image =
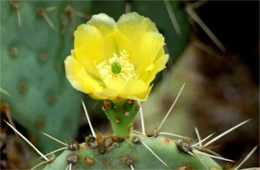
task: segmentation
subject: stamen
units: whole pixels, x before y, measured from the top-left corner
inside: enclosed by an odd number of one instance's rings
[[[134,78],[137,78],[137,74],[136,74],[134,66],[131,64],[128,58],[128,55],[125,50],[124,50],[120,52],[119,55],[116,53],[114,53],[112,57],[100,63],[95,62],[95,64],[101,76],[101,77],[105,83],[108,83],[111,78],[116,77],[120,78],[125,81],[127,81]]]

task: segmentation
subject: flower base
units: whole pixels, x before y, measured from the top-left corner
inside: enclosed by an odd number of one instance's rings
[[[109,101],[104,101],[103,107],[102,108],[110,122],[111,123],[114,134],[118,137],[123,137],[121,138],[128,137],[130,133],[133,128],[133,124],[135,117],[138,112],[139,108],[140,107],[136,101],[132,100],[129,100],[122,105],[117,105]]]

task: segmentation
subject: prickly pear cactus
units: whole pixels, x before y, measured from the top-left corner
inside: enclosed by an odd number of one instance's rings
[[[88,10],[90,2],[73,2],[29,1],[1,1],[1,83],[1,87],[10,93],[10,96],[1,95],[1,100],[10,104],[11,108],[12,117],[34,135],[38,147],[44,151],[51,149],[56,148],[57,144],[39,133],[42,131],[58,137],[63,140],[69,140],[75,137],[79,125],[80,107],[80,99],[81,95],[72,88],[65,78],[63,62],[73,45],[73,32],[75,28],[79,23],[86,22],[86,17],[84,13]]]
[[[168,58],[168,54],[164,56],[164,38],[156,39],[154,35],[161,38],[161,35],[151,20],[140,15],[136,12],[131,12],[121,16],[117,22],[105,14],[95,14],[89,22],[80,26],[75,32],[75,43],[73,51],[65,60],[65,68],[68,79],[74,88],[88,94],[95,99],[104,101],[102,109],[105,113],[111,124],[115,136],[110,135],[104,136],[100,134],[96,135],[90,122],[87,110],[83,102],[83,105],[91,130],[93,136],[86,137],[84,143],[68,145],[65,151],[57,157],[50,157],[50,159],[43,163],[47,164],[43,169],[150,169],[200,169],[217,168],[222,169],[219,165],[208,156],[204,156],[197,153],[203,148],[195,148],[190,139],[180,140],[176,141],[159,135],[159,127],[153,136],[149,137],[138,132],[133,131],[133,122],[140,108],[139,100],[146,100],[145,96],[149,94],[151,88],[148,86],[142,86],[143,76],[149,73],[154,74],[148,78],[154,78],[156,74],[164,68]],[[135,73],[134,68],[141,69],[145,58],[149,61],[144,67],[146,71],[138,72],[140,77],[129,76]],[[111,47],[109,52],[99,54],[98,50],[107,49],[101,45]],[[104,35],[104,39],[115,40],[121,41],[107,41],[107,43],[100,43],[101,35]],[[150,59],[151,55],[149,55],[151,51],[159,56],[154,60]],[[96,67],[85,67],[84,63],[95,63]],[[153,46],[147,39],[153,41],[158,42],[159,46]],[[142,41],[142,45],[131,48],[134,43]],[[89,74],[96,69],[101,75]],[[130,85],[120,84],[121,80],[126,83],[134,82]],[[132,52],[131,50],[137,51],[142,50],[141,54]],[[160,67],[153,67],[153,65],[158,66],[156,61],[160,62]],[[137,29],[137,34],[132,33],[133,29]],[[157,53],[153,51],[152,47],[156,48]],[[128,75],[122,71],[128,71]]]
[[[122,140],[114,136],[102,136],[100,135],[95,138],[91,136],[87,137],[85,142],[70,150],[69,149],[65,151],[52,162],[51,162],[43,168],[46,170],[53,169],[65,169],[70,166],[73,169],[222,169],[215,161],[208,157],[203,155],[191,155],[186,152],[193,150],[186,145],[171,139],[161,136],[148,137],[141,135],[132,134],[128,139]],[[148,150],[152,150],[152,152]]]

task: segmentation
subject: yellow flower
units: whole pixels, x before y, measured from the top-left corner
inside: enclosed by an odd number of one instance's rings
[[[105,14],[94,15],[91,20],[84,24],[80,25],[74,33],[74,50],[72,50],[71,55],[66,58],[65,63],[66,74],[69,81],[75,89],[88,94],[95,99],[108,99],[110,100],[123,99],[146,100],[152,86],[151,83],[158,72],[165,68],[165,65],[168,60],[168,54],[165,54],[163,46],[164,46],[164,38],[158,31],[154,23],[149,19],[139,15],[135,11],[121,16],[117,23],[111,18]]]

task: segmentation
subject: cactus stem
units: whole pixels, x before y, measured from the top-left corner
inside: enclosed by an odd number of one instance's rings
[[[36,148],[27,138],[22,135],[19,131],[6,121],[4,120],[7,125],[15,131],[15,133],[16,133],[25,141],[39,154],[42,158],[48,162],[50,161],[47,157]]]
[[[158,128],[155,130],[155,134],[159,132],[161,128],[167,119],[172,110],[176,104],[185,86],[185,83],[184,83],[178,93],[173,103],[163,119]]]
[[[103,107],[102,107],[108,119],[109,119],[112,126],[113,131],[117,137],[121,137],[123,138],[128,137],[130,133],[133,128],[133,122],[135,117],[138,112],[138,108],[136,106],[138,105],[137,102],[130,102],[132,103],[126,102],[120,105],[114,103],[110,101],[104,101]]]
[[[146,143],[141,140],[140,141],[143,145],[143,147],[144,145],[146,149],[147,148],[159,161],[164,165],[169,168],[169,166],[156,154]]]
[[[229,133],[241,126],[245,124],[251,120],[252,119],[247,119],[249,120],[246,120],[231,128],[222,133],[211,140],[204,145],[204,147],[205,147],[211,144],[224,136]]]
[[[81,100],[82,104],[87,120],[91,131],[93,137],[96,138],[96,134],[91,123],[87,109],[83,100],[82,101]]]
[[[52,136],[46,133],[42,132],[41,131],[42,134],[57,142],[67,147],[68,147],[68,144],[67,144]]]

